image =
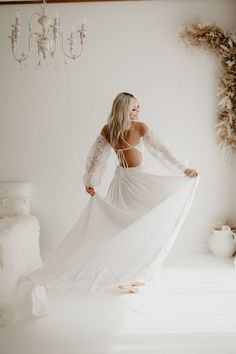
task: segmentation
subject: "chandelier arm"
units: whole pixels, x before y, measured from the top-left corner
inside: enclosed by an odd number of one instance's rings
[[[63,54],[67,57],[74,60],[79,58],[82,55],[84,47],[85,46],[81,45],[81,49],[79,53],[77,55],[75,54],[71,56],[72,55],[67,54],[64,48],[64,40],[63,33],[60,33],[61,37],[62,49]]]
[[[72,57],[73,60],[76,60],[77,59],[82,55],[84,47],[82,46],[80,51],[76,56],[75,53]]]
[[[19,58],[17,58],[15,54],[15,51],[12,47],[12,51],[14,59],[20,63],[26,59],[21,59],[21,57]]]
[[[32,48],[31,41],[32,36],[38,33],[31,33],[28,40],[28,50],[27,54],[24,54],[23,50],[22,53],[20,57],[18,59],[16,56],[15,50],[12,48],[13,55],[14,59],[20,63],[27,59],[30,56]]]

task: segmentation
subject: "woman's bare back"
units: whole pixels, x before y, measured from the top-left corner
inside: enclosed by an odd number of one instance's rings
[[[142,163],[142,154],[139,150],[134,147],[129,146],[131,145],[134,146],[138,144],[139,144],[141,138],[144,134],[146,129],[146,125],[144,123],[140,122],[132,122],[132,126],[131,127],[127,132],[124,138],[125,140],[126,141],[120,140],[120,142],[119,143],[114,146],[113,145],[114,150],[118,157],[119,157],[119,150],[122,150],[123,152],[126,163],[126,166],[121,162],[122,167],[136,167]],[[109,141],[108,127],[107,123],[103,128],[101,132],[102,135]]]

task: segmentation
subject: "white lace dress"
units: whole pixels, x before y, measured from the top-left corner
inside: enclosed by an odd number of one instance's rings
[[[122,150],[117,150],[118,162],[115,173],[105,198],[96,193],[88,202],[74,227],[43,267],[27,276],[19,279],[16,294],[15,308],[19,309],[27,296],[29,301],[27,305],[34,316],[40,316],[50,312],[48,300],[59,293],[76,292],[87,292],[99,294],[111,287],[115,287],[121,283],[139,280],[150,282],[158,280],[158,276],[163,262],[168,255],[192,203],[197,186],[199,177],[191,178],[185,175],[184,170],[188,167],[177,158],[168,145],[149,129],[137,145],[127,147],[137,149],[142,155],[145,149],[169,168],[172,174],[160,175],[146,172],[144,159],[138,167],[121,167],[125,165],[125,156]],[[91,187],[99,184],[112,148],[103,136],[99,135],[90,150],[86,164],[86,172],[83,177],[84,184]]]

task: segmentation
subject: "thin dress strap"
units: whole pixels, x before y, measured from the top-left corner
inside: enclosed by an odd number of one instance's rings
[[[127,150],[132,148],[136,148],[137,144],[138,146],[140,142],[134,145],[132,145],[125,140],[125,139],[121,137],[124,142],[129,145],[129,147],[121,149],[113,149],[116,151],[123,150]]]
[[[139,143],[135,145],[132,145],[126,141],[123,137],[121,137],[124,142],[129,145],[129,147],[121,149],[115,149],[113,150],[117,151],[117,156],[122,165],[123,165],[127,168],[129,167],[125,158],[124,152],[122,151],[127,150],[128,150],[132,148],[136,148],[136,145],[140,144]]]
[[[135,147],[137,145],[139,144],[133,145],[129,143],[122,137],[121,138],[125,143],[131,147]]]

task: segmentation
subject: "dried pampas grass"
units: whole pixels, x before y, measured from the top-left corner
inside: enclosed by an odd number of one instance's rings
[[[223,30],[214,24],[203,25],[196,20],[195,21],[186,25],[184,29],[180,34],[180,38],[187,43],[200,48],[203,50],[207,50],[215,54],[219,60],[221,65],[220,64],[219,82],[217,95],[219,96],[216,130],[217,142],[226,155],[227,161],[229,162],[233,151],[236,147],[236,33],[230,33]]]

